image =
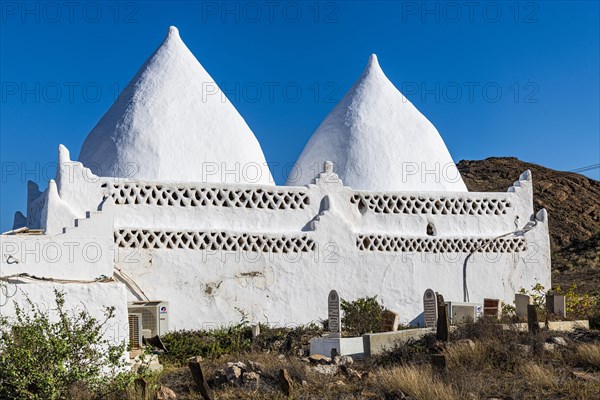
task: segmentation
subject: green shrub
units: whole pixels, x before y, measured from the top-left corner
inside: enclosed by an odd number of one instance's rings
[[[382,353],[374,356],[369,361],[374,365],[386,367],[399,364],[404,365],[412,363],[428,363],[430,360],[430,348],[435,341],[435,334],[428,334],[419,339],[410,339],[405,342],[397,342],[390,348],[384,349]]]
[[[124,389],[131,382],[131,375],[125,371],[122,357],[126,349],[125,343],[116,346],[102,336],[107,324],[114,316],[114,308],[108,308],[102,321],[95,320],[86,310],[70,314],[64,309],[65,305],[64,294],[55,290],[56,318],[50,318],[48,311],[44,311],[28,300],[30,310],[24,310],[16,304],[16,319],[12,321],[0,315],[0,399],[62,399],[70,397],[67,391],[75,385],[85,388],[99,397]]]
[[[229,327],[224,327],[209,331],[199,330],[184,330],[169,332],[161,338],[166,347],[168,352],[162,355],[162,359],[170,363],[180,365],[184,364],[189,357],[200,356],[208,358],[217,358],[225,354],[233,354],[251,350],[252,338],[251,327],[242,323]]]
[[[281,354],[294,355],[298,355],[300,351],[307,352],[310,348],[310,338],[321,336],[323,329],[312,322],[311,324],[292,327],[270,327],[266,325],[260,325],[260,335],[253,341],[252,348],[253,351],[274,351]]]
[[[161,338],[166,347],[168,352],[161,355],[162,361],[176,365],[184,365],[190,357],[199,356],[212,359],[228,354],[237,354],[250,351],[264,352],[262,351],[297,355],[300,350],[308,350],[310,338],[320,336],[323,330],[314,324],[289,328],[283,327],[270,327],[266,325],[260,324],[260,335],[253,340],[251,328],[245,321],[237,325],[210,330],[183,330],[170,332]]]
[[[366,333],[373,332],[377,332],[381,331],[382,314],[384,307],[378,303],[376,296],[361,298],[351,302],[342,299],[341,304],[341,308],[343,312],[342,323],[344,331],[353,336],[360,336]]]
[[[590,313],[589,318],[590,328],[600,330],[600,292],[597,292],[594,296],[594,304],[593,311]]]

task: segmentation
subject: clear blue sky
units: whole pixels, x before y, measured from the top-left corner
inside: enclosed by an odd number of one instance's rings
[[[342,2],[286,1],[228,2],[214,1],[149,2],[35,2],[3,1],[0,27],[2,100],[0,120],[2,177],[0,199],[0,229],[11,229],[14,210],[25,210],[26,180],[38,181],[43,189],[54,175],[58,144],[65,144],[76,158],[83,140],[135,72],[160,43],[170,24],[178,27],[185,43],[226,92],[258,138],[269,162],[293,163],[314,129],[361,74],[370,53],[376,53],[386,74],[439,130],[455,160],[511,156],[560,170],[568,170],[600,163],[599,2],[486,2],[356,1]],[[281,166],[272,171],[278,184],[286,180]],[[599,180],[600,172],[597,168],[586,174]]]

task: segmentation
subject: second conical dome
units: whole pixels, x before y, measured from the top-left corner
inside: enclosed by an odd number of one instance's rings
[[[438,131],[389,80],[380,68],[376,56],[372,55],[366,68],[361,76],[344,97],[323,121],[307,143],[288,178],[287,185],[305,185],[311,183],[325,161],[333,161],[335,171],[346,185],[358,190],[383,191],[468,191]]]
[[[143,65],[112,106],[86,138],[79,155],[79,160],[97,175],[158,181],[181,181],[274,184],[259,143],[247,124],[214,81],[182,41],[176,28],[172,26],[162,44]]]

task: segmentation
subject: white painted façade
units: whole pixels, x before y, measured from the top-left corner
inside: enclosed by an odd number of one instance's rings
[[[327,293],[335,288],[345,300],[374,295],[389,309],[398,312],[403,323],[423,324],[423,294],[428,287],[443,294],[447,301],[482,303],[484,296],[512,303],[515,291],[538,284],[550,287],[550,252],[547,213],[534,210],[531,173],[526,170],[505,193],[469,193],[436,128],[387,80],[374,55],[362,75],[309,140],[285,186],[275,186],[259,144],[249,127],[181,40],[175,27],[170,29],[166,39],[142,67],[85,141],[77,161],[72,161],[68,149],[60,145],[57,176],[42,193],[34,182],[28,183],[27,216],[16,213],[14,230],[1,236],[1,275],[5,278],[0,295],[0,313],[11,315],[27,295],[36,303],[52,305],[54,287],[67,293],[68,306],[85,307],[99,317],[106,306],[116,306],[115,340],[123,340],[128,335],[127,302],[142,300],[168,301],[169,329],[200,329],[247,320],[283,326],[311,322],[327,317]]]

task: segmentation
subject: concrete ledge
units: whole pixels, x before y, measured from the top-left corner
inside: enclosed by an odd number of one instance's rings
[[[363,338],[361,337],[341,338],[319,337],[310,339],[310,355],[319,354],[327,357],[331,357],[331,351],[334,347],[340,356],[344,356],[346,355],[351,356],[355,359],[360,359],[364,358],[363,343]]]
[[[410,340],[415,340],[420,338],[427,334],[435,332],[434,328],[418,328],[414,329],[410,329],[392,332],[374,333],[366,334],[362,337],[365,357],[367,357],[381,353],[394,347],[398,343],[404,343]]]
[[[572,331],[576,329],[589,329],[589,320],[577,320],[573,321],[548,321],[548,329],[554,331]],[[515,329],[519,331],[528,331],[528,323],[516,323],[514,324],[503,324],[502,327],[506,330]],[[545,322],[539,322],[540,329],[545,329],[546,327]]]
[[[576,329],[589,329],[589,320],[577,320],[575,321],[552,321],[548,323],[548,329],[552,330],[561,331],[572,331]],[[545,324],[541,323],[539,324],[542,326]]]

